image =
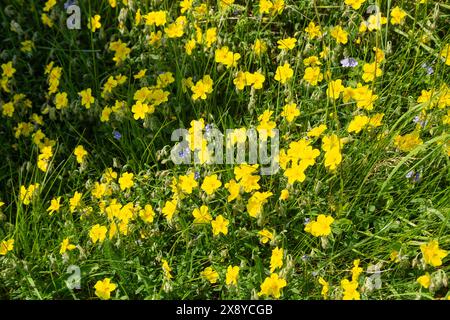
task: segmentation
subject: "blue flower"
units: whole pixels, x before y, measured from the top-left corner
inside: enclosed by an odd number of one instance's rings
[[[200,173],[196,171],[194,175],[194,179],[197,180],[200,178]]]
[[[410,178],[414,175],[414,171],[410,171],[404,176],[409,179]]]
[[[357,66],[358,64],[358,63],[355,59],[350,57],[351,58],[345,58],[340,61],[341,65],[344,67],[352,67],[352,68]]]
[[[114,138],[117,140],[120,140],[122,136],[121,133],[115,130],[112,132]]]
[[[434,68],[433,70],[432,66],[430,66],[425,63],[424,62],[421,66],[422,68],[426,70],[426,72],[428,75],[432,75],[434,72]]]
[[[64,4],[64,9],[67,10],[67,8],[71,6],[72,5],[74,5],[76,1],[74,0],[67,0]]]
[[[427,121],[423,120],[421,120],[420,116],[415,116],[413,120],[414,123],[418,124],[422,127],[425,127],[427,123]]]

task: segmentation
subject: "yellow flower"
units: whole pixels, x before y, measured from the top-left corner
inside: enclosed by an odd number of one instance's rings
[[[395,251],[392,251],[390,255],[390,259],[391,261],[396,263],[400,262],[399,252],[397,250],[393,250]]]
[[[342,85],[342,81],[341,79],[337,79],[339,80],[331,81],[328,85],[328,87],[326,91],[328,97],[333,99],[336,100],[339,98],[340,94],[340,93],[344,91],[344,86]]]
[[[230,202],[236,199],[240,196],[240,185],[233,179],[231,179],[227,184],[226,182],[225,187],[228,191],[230,193],[227,199],[227,202]]]
[[[358,10],[361,6],[366,0],[345,0],[345,4],[351,6],[352,6],[353,9]]]
[[[369,119],[367,116],[363,115],[363,116],[358,115],[354,117],[350,123],[347,129],[347,130],[350,134],[352,132],[358,133],[369,123]]]
[[[316,26],[314,22],[310,22],[307,28],[305,28],[305,32],[307,32],[310,39],[312,40],[317,37],[321,37],[322,36],[322,32],[321,31],[320,26]]]
[[[168,260],[162,259],[162,267],[165,278],[169,280],[173,278],[173,277],[171,273],[172,269],[169,265],[167,261]]]
[[[379,67],[379,63],[375,62],[373,63],[365,63],[363,66],[363,73],[362,78],[365,82],[369,82],[374,80],[377,77],[381,76],[383,73],[381,69]]]
[[[146,25],[152,26],[151,25],[159,26],[163,26],[167,21],[167,12],[165,11],[152,11],[154,12],[149,12],[147,15],[143,16],[146,22]]]
[[[281,192],[279,199],[280,200],[287,200],[289,197],[289,191],[287,189],[283,189]]]
[[[298,108],[297,109],[297,104],[293,103],[289,103],[284,106],[283,111],[281,114],[281,116],[285,117],[286,119],[289,123],[293,121],[294,119],[295,118],[300,115],[300,112]]]
[[[144,208],[139,211],[139,215],[142,220],[147,223],[152,223],[154,219],[154,214],[155,214],[151,205],[147,204]]]
[[[377,14],[369,16],[368,20],[366,25],[370,32],[371,31],[376,30],[380,30],[382,25],[387,23],[387,18],[382,16],[382,14],[381,13],[377,13]]]
[[[0,255],[6,255],[8,252],[13,250],[14,248],[14,244],[15,240],[13,239],[8,239],[10,240],[5,240],[1,242],[0,243]]]
[[[141,70],[136,74],[132,77],[135,79],[140,79],[144,77],[145,77],[147,70],[148,69],[143,69]]]
[[[218,279],[219,275],[212,267],[207,267],[201,272],[201,276],[203,277],[212,284],[216,283]]]
[[[231,52],[227,46],[225,46],[218,49],[215,52],[215,60],[217,63],[221,63],[225,65],[228,68],[237,66],[237,62],[241,57],[242,56],[238,53],[233,53],[232,50]]]
[[[112,283],[110,278],[106,278],[101,281],[97,281],[97,282],[94,287],[96,291],[95,290],[95,295],[101,299],[106,300],[110,299],[110,295],[112,291],[116,290],[117,287],[116,284]]]
[[[304,229],[306,232],[310,233],[314,236],[316,237],[323,236],[327,236],[332,233],[331,232],[331,225],[335,219],[330,216],[326,216],[322,214],[318,215],[318,216],[316,221],[312,221],[307,224],[306,225]]]
[[[259,230],[258,234],[260,237],[260,242],[264,244],[268,242],[273,240],[274,237],[273,233],[266,229],[264,229],[260,231]]]
[[[375,53],[375,57],[376,63],[380,63],[384,61],[385,60],[385,56],[384,52],[380,49],[376,47],[374,47],[373,50]]]
[[[384,116],[384,114],[382,113],[378,113],[369,118],[369,126],[374,127],[378,127],[382,125],[382,120]]]
[[[360,275],[363,271],[363,270],[360,266],[359,268],[360,260],[361,259],[356,259],[355,261],[354,259],[353,265],[354,265],[351,271],[352,273],[352,282],[357,282]]]
[[[344,30],[343,30],[341,26],[336,26],[331,29],[331,35],[337,42],[338,43],[346,44],[348,41],[348,33]]]
[[[194,101],[200,98],[204,100],[207,98],[207,94],[212,93],[213,89],[213,82],[211,78],[207,75],[206,75],[194,85],[190,88],[193,93],[192,98]]]
[[[182,14],[189,10],[192,6],[193,0],[182,0],[180,3],[180,8],[181,14]]]
[[[16,70],[12,65],[12,61],[7,62],[9,63],[3,64],[1,65],[2,71],[2,76],[8,78],[12,78]]]
[[[291,50],[294,48],[297,41],[297,39],[293,38],[286,38],[277,41],[278,47],[278,49],[285,50]]]
[[[317,127],[315,127],[308,131],[307,136],[310,137],[319,137],[327,128],[327,126],[322,124]]]
[[[397,6],[392,9],[390,14],[391,18],[391,20],[390,20],[393,25],[402,23],[407,14],[405,11],[400,8],[400,7]]]
[[[267,44],[263,41],[259,39],[256,39],[253,45],[253,52],[258,56],[266,52],[267,50]]]
[[[249,72],[245,72],[239,71],[236,76],[236,77],[233,81],[233,82],[238,90],[242,90],[246,87],[244,86],[249,86],[253,84],[254,80],[254,79],[253,75]]]
[[[92,104],[93,104],[95,100],[93,96],[92,95],[92,91],[89,87],[88,89],[82,91],[78,93],[81,97],[82,99],[81,104],[87,108],[85,109],[90,109],[91,105]]]
[[[123,190],[130,188],[134,185],[133,179],[135,174],[126,172],[122,174],[118,181],[120,186],[120,189]]]
[[[278,274],[274,273],[272,273],[269,278],[268,276],[261,285],[261,289],[257,296],[260,296],[265,295],[269,297],[272,296],[277,299],[281,296],[281,289],[285,287],[287,284],[286,280],[282,278],[279,278]]]
[[[341,281],[341,286],[343,290],[343,300],[360,300],[360,294],[357,290],[358,284],[357,282],[351,282],[347,279],[345,279]]]
[[[41,18],[42,21],[44,25],[48,26],[50,28],[54,27],[53,26],[53,21],[46,13],[42,13]]]
[[[207,206],[203,205],[199,208],[195,208],[192,213],[195,219],[194,218],[194,223],[202,224],[206,223],[210,223],[212,219],[212,217],[210,213],[207,211],[209,210]]]
[[[303,64],[306,66],[317,66],[322,64],[317,56],[310,56],[310,57],[303,59]]]
[[[12,117],[15,109],[14,106],[15,105],[11,102],[7,102],[9,103],[5,103],[2,108],[2,114],[9,117]]]
[[[446,65],[450,66],[450,44],[448,44],[443,47],[441,53],[440,51],[440,56],[445,59],[444,60]]]
[[[311,85],[317,85],[318,83],[319,82],[323,80],[323,75],[319,67],[307,67],[305,70],[305,75],[304,73],[303,79],[309,83]]]
[[[77,191],[76,190],[73,197],[69,199],[70,212],[73,213],[77,207],[79,207],[81,201],[82,195],[82,193],[80,193]]]
[[[207,195],[212,195],[222,184],[217,175],[215,174],[213,174],[213,175],[205,177],[203,182],[201,186],[201,189],[205,191]]]
[[[67,251],[75,250],[76,246],[72,244],[70,244],[69,238],[65,238],[62,242],[60,246],[60,254],[64,254]]]
[[[215,28],[211,28],[207,29],[205,36],[205,39],[207,48],[209,48],[211,47],[213,43],[217,41],[217,28],[213,27]]]
[[[260,179],[260,177],[256,175],[253,175],[256,171],[258,169],[258,165],[257,164],[253,165],[242,164],[239,166],[234,168],[234,172],[236,180],[239,181],[239,184],[242,188],[244,192],[248,193],[254,190],[256,190],[260,189],[258,182]]]
[[[228,220],[221,215],[220,215],[216,217],[216,219],[211,221],[211,223],[213,234],[214,236],[218,236],[221,232],[222,233],[225,235],[227,235],[228,231],[229,220]]]
[[[30,204],[33,197],[35,193],[39,187],[40,186],[39,183],[35,183],[37,184],[31,184],[27,189],[26,187],[22,185],[20,189],[19,199],[23,202],[24,205],[26,205]]]
[[[104,107],[106,108],[103,108],[100,119],[101,122],[106,122],[110,120],[110,116],[113,111],[112,108],[108,107]]]
[[[192,54],[192,52],[195,48],[196,47],[196,43],[195,39],[191,39],[186,42],[184,47],[187,54],[190,55]]]
[[[285,84],[287,81],[293,77],[293,69],[291,69],[289,63],[285,62],[283,66],[278,66],[276,72],[275,76],[275,80],[281,82],[281,84]]]
[[[44,12],[49,12],[51,8],[53,8],[56,4],[56,0],[48,0],[45,4],[44,8],[43,9]]]
[[[259,5],[259,12],[260,14],[269,13],[273,6],[273,3],[271,1],[267,0],[260,0]]]
[[[60,110],[61,109],[67,107],[68,105],[67,93],[65,92],[61,92],[63,93],[57,93],[55,96],[55,103],[56,109]]]
[[[95,16],[90,18],[88,25],[88,28],[93,32],[94,32],[98,29],[101,28],[101,24],[100,22],[101,16],[99,15],[95,15]]]
[[[328,282],[327,282],[321,277],[319,277],[319,282],[322,286],[322,290],[321,293],[325,300],[326,298],[327,300],[327,295],[329,290],[329,286]]]
[[[118,65],[124,61],[127,58],[131,51],[131,49],[127,47],[128,46],[119,39],[118,41],[112,42],[110,44],[109,49],[115,52],[113,59],[116,63],[116,65]]]
[[[248,212],[251,217],[256,218],[260,215],[263,209],[263,205],[268,201],[266,200],[274,194],[271,192],[266,192],[260,193],[262,192],[256,191],[249,199],[246,207]]]
[[[253,72],[253,88],[257,90],[260,89],[262,89],[264,81],[266,80],[266,78],[263,74],[259,72],[255,72],[254,74]]]
[[[101,226],[98,224],[97,224],[93,226],[90,231],[89,234],[91,241],[95,244],[97,241],[102,242],[103,242],[106,237],[107,229],[105,226]]]
[[[58,197],[51,200],[51,203],[47,210],[49,213],[49,215],[51,215],[55,212],[58,212],[60,208],[60,201],[61,197]]]
[[[442,259],[446,257],[448,253],[446,251],[439,248],[439,245],[437,240],[433,240],[429,242],[429,243],[421,245],[420,247],[425,263],[437,267],[442,265]]]
[[[232,265],[228,266],[226,274],[226,281],[225,279],[226,285],[233,285],[237,286],[237,281],[239,274],[240,269],[239,266],[230,266]]]
[[[270,264],[270,272],[272,273],[277,268],[281,268],[283,265],[283,249],[277,247],[272,250],[272,252]]]
[[[431,281],[431,277],[429,273],[427,271],[426,274],[421,276],[417,279],[417,281],[420,285],[426,289],[429,288]]]
[[[88,153],[84,148],[82,145],[78,145],[74,150],[74,154],[76,157],[76,159],[79,164],[83,163],[84,159],[88,154]]]
[[[179,179],[179,184],[182,191],[187,194],[191,194],[194,188],[196,188],[198,185],[197,181],[195,179],[195,174],[193,173],[189,173],[191,174],[180,176]]]
[[[172,200],[166,202],[164,207],[162,210],[163,215],[165,216],[168,221],[171,221],[176,210],[177,205],[177,201],[176,199],[172,199]]]
[[[418,132],[414,130],[414,132],[400,136],[402,135],[397,135],[394,139],[394,145],[400,150],[406,152],[408,152],[412,150],[423,143],[422,139],[420,137]]]
[[[178,38],[183,36],[184,32],[184,28],[187,22],[185,16],[181,16],[177,18],[175,22],[167,26],[164,30],[168,38]]]
[[[138,101],[132,106],[133,118],[136,120],[141,119],[145,119],[147,113],[151,110],[147,104],[140,102],[142,101]]]

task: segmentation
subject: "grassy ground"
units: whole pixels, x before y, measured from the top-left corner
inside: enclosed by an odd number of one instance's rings
[[[68,30],[64,2],[5,0],[0,3],[1,124],[0,131],[0,201],[0,297],[7,299],[107,299],[211,299],[279,298],[284,299],[442,299],[450,296],[447,285],[450,218],[450,71],[450,6],[444,1],[192,1],[192,7],[181,14],[181,6],[191,1],[80,1],[81,30]],[[239,165],[210,164],[175,165],[170,161],[171,135],[176,128],[191,128],[191,120],[200,120],[221,130],[276,126],[280,133],[280,148],[288,153],[287,163],[277,174],[260,176],[253,191],[244,190],[252,183],[239,178]],[[261,89],[251,82],[239,91],[239,72],[258,72],[265,77]],[[204,99],[195,97],[196,83],[208,74],[214,83]],[[194,223],[193,210],[206,206],[214,222]],[[222,185],[208,195],[202,183],[215,173]],[[218,62],[217,50],[226,46],[241,57],[233,64],[233,54]],[[283,84],[276,70],[287,62],[293,72]],[[229,222],[225,233],[214,234],[220,214]],[[297,39],[292,50],[277,48],[279,39]],[[90,88],[95,101],[87,106],[78,92]],[[86,26],[93,16],[99,15],[101,25],[93,31]],[[230,199],[230,180],[237,180],[238,198]],[[359,65],[345,68],[340,60],[351,56]],[[147,105],[142,119],[136,119],[138,103]],[[166,21],[152,20],[156,11],[166,11]],[[176,202],[176,211],[167,217],[168,201]],[[325,146],[330,137],[338,138],[331,151]],[[307,66],[303,59],[316,56],[316,65]],[[294,151],[296,140],[311,147]],[[124,173],[133,173],[133,180],[127,188]],[[195,174],[195,182],[182,183],[189,173]],[[260,120],[266,110],[274,112],[268,121]],[[79,289],[66,284],[79,276]],[[85,156],[73,154],[79,145],[87,152]],[[196,46],[189,55],[185,46],[190,40]],[[263,229],[272,234],[266,243],[260,233]],[[229,266],[239,266],[238,276],[227,271]],[[320,30],[316,37],[310,31],[312,21]],[[57,99],[61,93],[67,93],[67,105]],[[264,192],[272,192],[265,202],[257,198]],[[172,24],[182,14],[187,19],[180,25]],[[311,130],[325,124],[327,129],[317,134]],[[340,86],[335,80],[342,80],[342,92],[329,93]],[[61,246],[66,238],[71,244],[64,253]],[[74,193],[83,194],[79,203],[74,205]],[[266,45],[266,50],[258,50],[257,39]],[[107,234],[95,233],[97,223]],[[34,193],[24,189],[39,183]],[[294,108],[287,113],[285,105],[294,103]],[[307,80],[312,69],[320,73]],[[322,215],[334,218],[322,224]],[[380,68],[375,78],[370,67]],[[270,280],[273,274],[284,280]],[[117,174],[104,174],[108,168]],[[146,69],[141,78],[134,76]],[[104,90],[112,83],[111,93]]]

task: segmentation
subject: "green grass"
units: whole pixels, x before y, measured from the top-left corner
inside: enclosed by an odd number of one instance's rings
[[[367,1],[356,11],[341,1],[287,1],[282,15],[260,17],[257,1],[238,1],[225,13],[218,10],[215,1],[206,1],[211,11],[207,18],[196,21],[201,30],[216,26],[219,39],[210,49],[198,44],[191,57],[185,53],[184,42],[195,36],[193,25],[196,19],[191,12],[187,13],[188,25],[182,38],[171,39],[164,36],[160,46],[150,45],[146,36],[162,27],[134,25],[134,17],[138,7],[143,14],[158,10],[168,10],[168,25],[180,15],[179,1],[136,1],[124,16],[126,29],[120,33],[118,16],[125,7],[120,0],[114,9],[106,1],[81,1],[82,30],[67,30],[62,0],[49,12],[55,24],[52,29],[42,24],[43,1],[5,0],[0,5],[0,65],[12,61],[16,72],[10,82],[10,93],[0,89],[0,112],[15,94],[22,93],[32,102],[32,110],[17,105],[12,117],[3,115],[0,130],[0,198],[5,204],[0,210],[0,241],[14,239],[14,249],[0,258],[0,299],[97,299],[94,287],[97,281],[109,278],[118,286],[111,297],[121,299],[256,299],[262,283],[270,273],[270,257],[274,247],[284,248],[283,267],[275,271],[286,279],[287,285],[282,291],[281,299],[322,299],[319,275],[330,284],[329,298],[342,298],[341,279],[350,279],[354,259],[360,259],[362,269],[358,289],[362,299],[437,299],[448,297],[449,257],[444,257],[442,266],[424,265],[420,245],[438,239],[440,248],[450,251],[450,192],[449,125],[442,122],[450,106],[428,108],[417,100],[422,91],[450,86],[450,66],[445,64],[440,54],[449,41],[450,7],[442,0],[419,5],[414,1]],[[260,177],[260,190],[273,192],[258,219],[250,217],[245,206],[251,194],[242,194],[241,199],[229,202],[225,183],[234,178],[233,165],[175,165],[168,160],[173,129],[190,127],[190,122],[201,118],[221,130],[258,126],[258,117],[267,109],[274,111],[272,118],[280,132],[280,146],[287,150],[290,142],[306,137],[307,131],[324,123],[328,128],[326,132],[348,140],[342,147],[342,162],[334,172],[325,168],[321,138],[313,138],[311,145],[322,153],[305,172],[307,180],[288,186],[282,169],[276,175]],[[109,166],[118,173],[133,172],[135,176],[133,189],[121,192],[117,181],[112,184],[113,194],[103,198],[108,201],[113,198],[122,204],[151,205],[155,212],[154,222],[147,224],[135,214],[128,233],[93,245],[88,232],[94,224],[110,226],[106,216],[100,212],[99,200],[92,196],[92,188]],[[202,178],[213,173],[220,175],[222,186],[209,198],[199,187],[181,200],[173,221],[169,224],[160,211],[172,195],[170,186],[172,178],[196,171]],[[170,91],[169,99],[143,120],[135,120],[131,111],[134,93],[144,86],[153,86],[161,72],[172,72],[175,81],[163,90]],[[38,148],[31,137],[14,138],[14,128],[21,122],[28,122],[32,113],[43,115],[44,125],[38,126],[55,144],[49,170],[43,173],[37,166]],[[364,83],[379,96],[372,111],[357,109],[356,103],[327,99],[327,71],[331,80],[342,79],[346,87]],[[378,31],[358,33],[361,21],[368,18],[367,7],[376,2],[389,21],[392,8],[399,6],[408,13],[401,25],[386,24]],[[213,236],[210,225],[193,225],[192,210],[206,204],[212,216],[224,215],[230,222],[227,235]],[[63,70],[58,91],[67,93],[70,105],[60,111],[55,108],[54,95],[49,95],[45,66],[52,61]],[[305,71],[303,59],[320,53],[327,46],[330,50],[329,58],[320,60],[324,79],[315,87],[302,80]],[[192,100],[190,90],[183,91],[183,79],[193,77],[195,82],[209,74],[214,81],[213,91],[206,100]],[[364,129],[358,134],[348,133],[347,128],[354,115],[384,113],[382,125],[372,130]],[[238,71],[260,72],[265,76],[264,89],[238,91],[233,82]],[[315,237],[305,231],[305,218],[313,219],[320,214],[333,215],[332,233],[325,237]],[[383,75],[366,84],[361,80],[363,64],[374,61],[373,46],[382,49],[386,56],[381,66]],[[238,65],[229,69],[215,62],[214,51],[224,45],[241,54]],[[423,143],[404,152],[395,147],[394,138],[418,130]],[[119,39],[132,50],[124,63],[116,66],[109,44]],[[112,115],[109,122],[100,122],[102,108],[114,105],[115,99],[127,103],[124,116]],[[109,76],[127,75],[127,81],[113,90],[112,98],[101,98],[102,89]],[[288,61],[295,74],[285,86],[274,80],[276,68]],[[381,272],[382,287],[371,291],[365,284],[371,275],[367,270],[369,266],[379,264]],[[70,264],[81,269],[81,290],[70,290],[66,285]],[[290,124],[280,115],[286,101],[298,103],[301,114]],[[39,182],[40,187],[29,206],[19,198],[20,187]],[[330,35],[330,28],[340,24],[349,34],[348,44],[338,44]],[[228,265],[241,266],[237,287],[224,285]],[[325,34],[319,39],[309,40],[305,29],[311,20],[320,25]],[[82,106],[78,92],[90,87],[96,100],[89,110]],[[283,54],[277,47],[277,41],[286,37],[297,38],[296,48]],[[72,214],[69,209],[69,200],[76,191],[83,193],[83,207]],[[83,166],[77,163],[72,150],[82,144],[89,154]],[[210,265],[219,273],[219,280],[213,285],[200,275]],[[87,28],[88,16],[100,14],[102,27],[94,33]],[[251,48],[256,39],[263,39],[268,45],[267,52],[257,57]],[[261,244],[257,233],[264,228],[274,231],[275,237],[271,243]],[[415,280],[429,271],[433,278],[431,289],[422,288]],[[63,256],[59,253],[61,241],[67,238],[78,247]],[[51,199],[61,195],[61,209],[50,216],[47,212]],[[339,61],[348,55],[359,61],[357,68],[342,68]],[[30,54],[19,51],[23,40],[33,40],[35,48]],[[165,280],[161,260],[166,259],[172,269],[173,279]],[[423,128],[412,120],[426,109],[426,124]],[[288,201],[277,200],[285,187],[291,192]],[[145,79],[135,80],[132,76],[145,68],[147,72]],[[421,174],[418,181],[405,177],[410,170]],[[400,251],[400,262],[390,259],[392,251]],[[433,66],[433,74],[427,75],[423,63]],[[113,131],[121,132],[122,139],[114,140]],[[13,31],[14,22],[19,24],[22,31]]]

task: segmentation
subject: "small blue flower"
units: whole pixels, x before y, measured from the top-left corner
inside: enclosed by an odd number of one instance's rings
[[[340,61],[342,67],[352,67],[352,68],[357,66],[358,64],[358,63],[354,58],[348,57],[350,58],[345,58]]]
[[[305,254],[306,255],[302,255],[301,259],[304,261],[306,261],[310,259],[310,257],[309,256]]]
[[[194,179],[196,180],[200,179],[200,173],[196,171],[194,174]]]
[[[310,218],[305,218],[304,223],[304,225],[306,225],[310,222]]]
[[[117,140],[120,140],[122,136],[121,133],[115,130],[112,132],[114,138]]]
[[[410,178],[414,175],[414,171],[410,171],[404,176],[409,179]]]
[[[427,121],[423,120],[421,120],[420,116],[415,116],[413,120],[414,123],[418,124],[422,127],[425,127],[427,123]]]
[[[74,5],[76,1],[74,0],[67,0],[64,4],[64,9],[67,10],[67,8],[71,6],[72,5]]]
[[[424,62],[421,66],[422,68],[426,70],[426,72],[428,75],[432,75],[434,72],[434,68],[433,70],[432,66],[430,66],[425,63]]]
[[[413,182],[418,182],[420,179],[420,174],[421,173],[417,172],[414,177],[413,180]]]

